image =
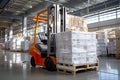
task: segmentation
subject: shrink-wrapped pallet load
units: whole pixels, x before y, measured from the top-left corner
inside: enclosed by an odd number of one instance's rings
[[[108,54],[116,54],[116,39],[114,38],[109,38],[109,41],[107,45],[108,50]]]
[[[10,41],[10,50],[13,51],[21,51],[21,43],[23,40],[23,38],[11,38]]]
[[[99,56],[103,55],[101,56],[106,55],[107,55],[107,49],[106,51],[107,43],[107,36],[105,32],[98,32],[96,38],[97,36],[97,55]]]
[[[96,50],[96,33],[94,32],[83,32],[71,31],[67,31],[69,32],[65,32],[56,34],[56,48],[57,52],[56,50],[57,63],[63,63],[70,64],[83,65],[89,63],[89,64],[96,63],[97,59]]]
[[[29,49],[30,41],[29,40],[25,40],[21,42],[21,50],[24,51],[28,51]]]

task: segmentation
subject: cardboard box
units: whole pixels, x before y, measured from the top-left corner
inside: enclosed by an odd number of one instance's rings
[[[85,19],[81,17],[71,15],[67,15],[66,27],[67,25],[66,31],[77,31],[88,32],[88,30],[87,23]]]

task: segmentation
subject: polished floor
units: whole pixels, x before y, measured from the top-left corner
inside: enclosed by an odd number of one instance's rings
[[[79,73],[78,72],[76,76],[64,74],[56,72],[50,72],[46,70],[41,68],[38,66],[35,68],[31,68],[30,63],[29,64],[30,58],[31,56],[27,53],[20,53],[14,52],[2,51],[4,52],[0,52],[0,80],[120,80],[120,60],[119,60],[112,58],[106,58],[104,57],[99,59],[100,61],[100,66],[98,71],[84,71]]]

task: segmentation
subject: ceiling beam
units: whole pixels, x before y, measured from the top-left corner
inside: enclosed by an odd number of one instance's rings
[[[106,1],[101,3],[95,4],[91,6],[81,9],[78,10],[70,13],[71,14],[79,16],[83,16],[88,14],[94,13],[105,10],[115,7],[119,6],[120,4],[120,0],[108,0]],[[89,8],[89,13],[87,11]]]
[[[36,12],[37,12],[43,9],[49,7],[47,6],[51,5],[51,3],[47,1],[44,1],[35,6],[31,9],[27,10],[24,15],[27,16],[31,16],[32,14],[32,16],[36,14]]]
[[[10,0],[1,0],[0,5],[0,9],[4,9],[6,5],[7,5]]]
[[[7,12],[2,12],[4,13],[0,14],[0,17],[11,19],[22,20],[22,16],[19,16],[13,15]]]

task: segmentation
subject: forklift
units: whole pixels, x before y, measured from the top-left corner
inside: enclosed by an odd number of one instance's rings
[[[35,18],[33,18],[36,22],[36,24],[34,32],[34,41],[31,45],[30,43],[29,52],[29,54],[32,56],[30,62],[31,62],[31,66],[34,67],[37,65],[42,66],[42,67],[47,69],[49,71],[55,71],[56,69],[56,63],[57,65],[56,58],[56,41],[55,37],[56,33],[64,32],[65,31],[65,27],[66,21],[65,22],[66,16],[66,8],[62,6],[55,4],[51,4],[53,5],[48,6],[46,9],[42,10],[36,14],[38,15],[33,17]],[[39,22],[40,23],[45,23],[47,24],[46,29],[46,33],[45,31],[41,33],[38,33]],[[40,41],[40,43],[36,43],[37,35],[38,34]]]

